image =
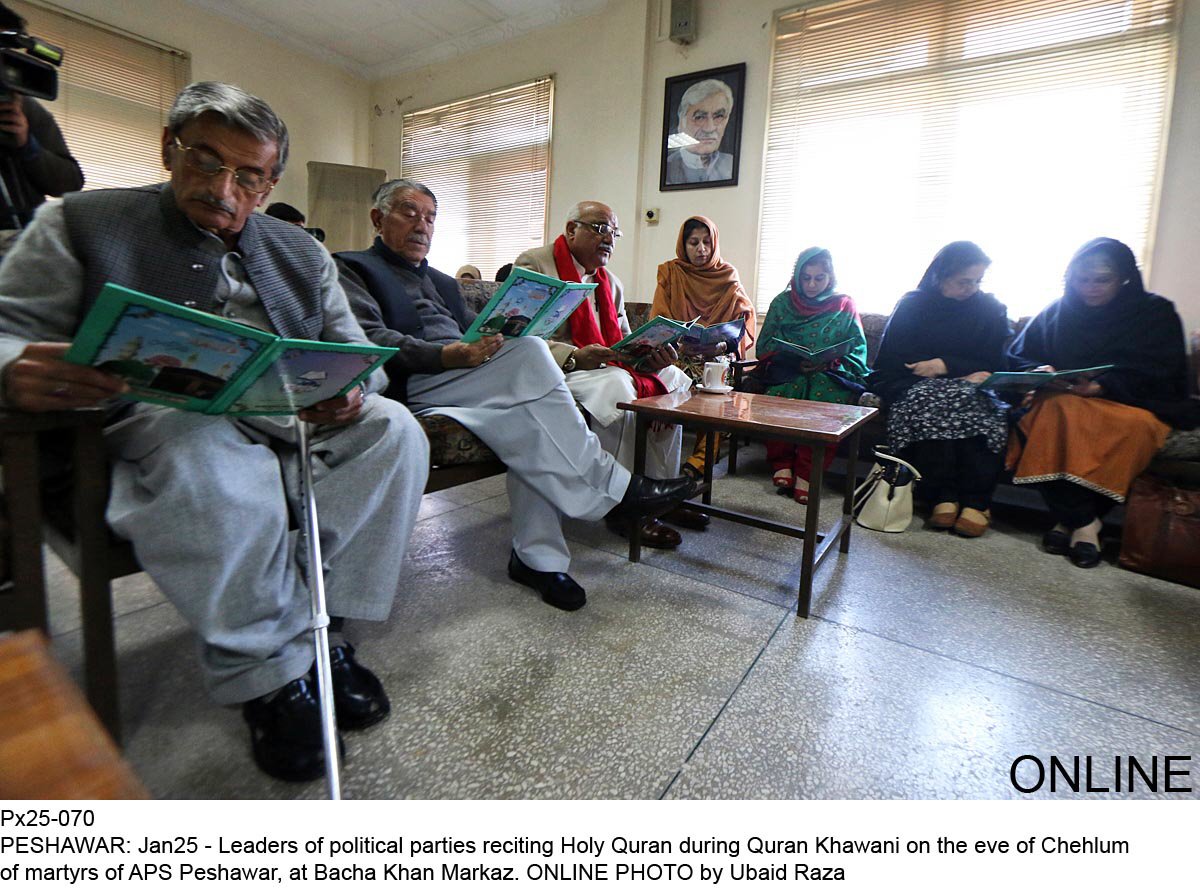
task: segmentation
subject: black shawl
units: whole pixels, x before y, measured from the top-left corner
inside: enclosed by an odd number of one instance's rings
[[[991,372],[1006,369],[1004,346],[1011,333],[1005,306],[989,293],[979,292],[967,299],[959,300],[942,296],[939,279],[978,263],[987,263],[986,257],[973,243],[952,243],[939,252],[924,274],[917,288],[901,298],[888,321],[874,365],[875,371],[868,380],[868,388],[892,404],[921,379],[906,368],[905,364],[937,358],[945,362],[949,377],[960,377],[981,371]]]
[[[1181,401],[1187,396],[1187,366],[1182,323],[1171,301],[1146,291],[1132,251],[1116,239],[1098,238],[1082,246],[1069,263],[1064,295],[1037,314],[1008,350],[1011,368],[1023,370],[1047,364],[1061,370],[1114,364],[1116,368],[1097,377],[1105,398],[1157,411],[1160,403]],[[1105,306],[1091,307],[1072,291],[1070,273],[1081,260],[1098,252],[1112,263],[1124,281],[1116,297]]]

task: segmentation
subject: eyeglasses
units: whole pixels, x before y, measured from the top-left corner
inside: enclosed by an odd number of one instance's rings
[[[274,185],[274,179],[260,172],[244,168],[232,168],[223,164],[219,157],[206,149],[184,146],[176,136],[174,141],[176,148],[183,152],[185,163],[191,168],[211,177],[218,175],[222,171],[228,171],[232,174],[234,182],[241,188],[251,193],[260,194],[268,192]]]
[[[621,238],[622,234],[620,230],[605,223],[597,223],[575,219],[573,222],[584,225],[592,230],[603,238],[610,238],[617,239]]]
[[[395,207],[393,211],[403,217],[407,220],[414,223],[422,218],[426,224],[433,226],[436,221],[436,210],[431,213],[422,213],[420,209],[416,206],[411,204],[402,204]]]

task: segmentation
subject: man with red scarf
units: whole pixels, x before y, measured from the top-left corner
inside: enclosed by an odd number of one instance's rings
[[[406,403],[416,413],[433,412],[453,418],[487,444],[508,467],[507,483],[514,535],[508,569],[509,578],[537,590],[548,604],[570,612],[585,605],[585,590],[567,574],[570,556],[562,530],[562,516],[594,520],[607,515],[641,517],[659,514],[694,494],[695,486],[683,477],[664,481],[632,474],[609,455],[588,428],[544,339],[533,337],[509,338],[494,335],[469,344],[461,340],[472,319],[454,279],[430,267],[427,260],[438,214],[434,193],[417,181],[402,179],[385,182],[374,194],[371,220],[378,234],[369,250],[337,254],[343,286],[366,335],[375,343],[400,348],[386,366],[391,382],[386,395]]]
[[[566,376],[568,388],[589,417],[589,424],[606,450],[627,467],[632,465],[635,434],[634,413],[617,409],[618,402],[690,389],[691,379],[672,363],[678,358],[669,345],[650,354],[637,369],[621,364],[611,346],[631,332],[625,309],[622,282],[606,268],[620,233],[617,217],[609,206],[591,200],[575,205],[568,213],[564,232],[550,244],[524,253],[514,262],[519,266],[569,281],[597,283],[597,288],[552,337],[549,347]],[[646,471],[655,478],[677,475],[681,459],[681,429],[677,426],[653,426],[647,441]],[[659,548],[674,548],[682,541],[678,532],[658,519],[650,519],[642,530],[643,545]],[[684,527],[701,530],[710,522],[706,514],[678,507],[662,517]],[[626,520],[615,516],[606,520],[613,530],[624,537],[628,533]]]

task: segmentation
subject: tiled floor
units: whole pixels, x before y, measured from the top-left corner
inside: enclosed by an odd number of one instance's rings
[[[1040,520],[1026,512],[1000,510],[994,531],[974,542],[915,527],[900,536],[855,529],[851,557],[831,557],[818,574],[813,618],[794,616],[799,542],[718,521],[674,552],[645,551],[640,566],[625,561],[625,545],[598,523],[568,522],[574,557],[572,572],[588,591],[589,605],[574,615],[556,611],[505,577],[510,522],[502,477],[427,496],[391,620],[348,630],[363,660],[381,676],[395,706],[387,723],[347,738],[346,795],[375,798],[1008,798],[1010,762],[1020,754],[1107,755],[1200,754],[1200,591],[1104,566],[1087,572],[1037,550]],[[193,643],[178,615],[143,575],[117,583],[117,629],[127,755],[149,788],[161,797],[323,797],[323,786],[276,783],[254,769],[239,711],[213,706],[198,688]],[[798,521],[800,508],[771,489],[760,451],[750,448],[737,478],[722,478],[715,491],[719,503]],[[55,649],[71,668],[79,664],[78,614],[71,575],[51,568]]]

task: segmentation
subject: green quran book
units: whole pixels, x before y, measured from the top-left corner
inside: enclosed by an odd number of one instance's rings
[[[549,338],[597,286],[593,283],[567,282],[532,271],[516,267],[465,332],[462,340],[470,344],[485,336],[500,335],[507,337],[533,336]]]
[[[1054,382],[1081,378],[1091,379],[1115,367],[1113,363],[1089,368],[1066,370],[1058,370],[1054,372],[1037,371],[1017,372],[992,372],[987,379],[980,383],[979,387],[992,389],[1001,388],[1017,388],[1026,387],[1034,389],[1046,386]]]
[[[77,364],[91,366],[122,378],[131,388],[122,399],[142,401],[213,415],[292,415],[322,401],[349,393],[396,352],[396,348],[290,339],[109,283],[104,286],[64,359]]]

